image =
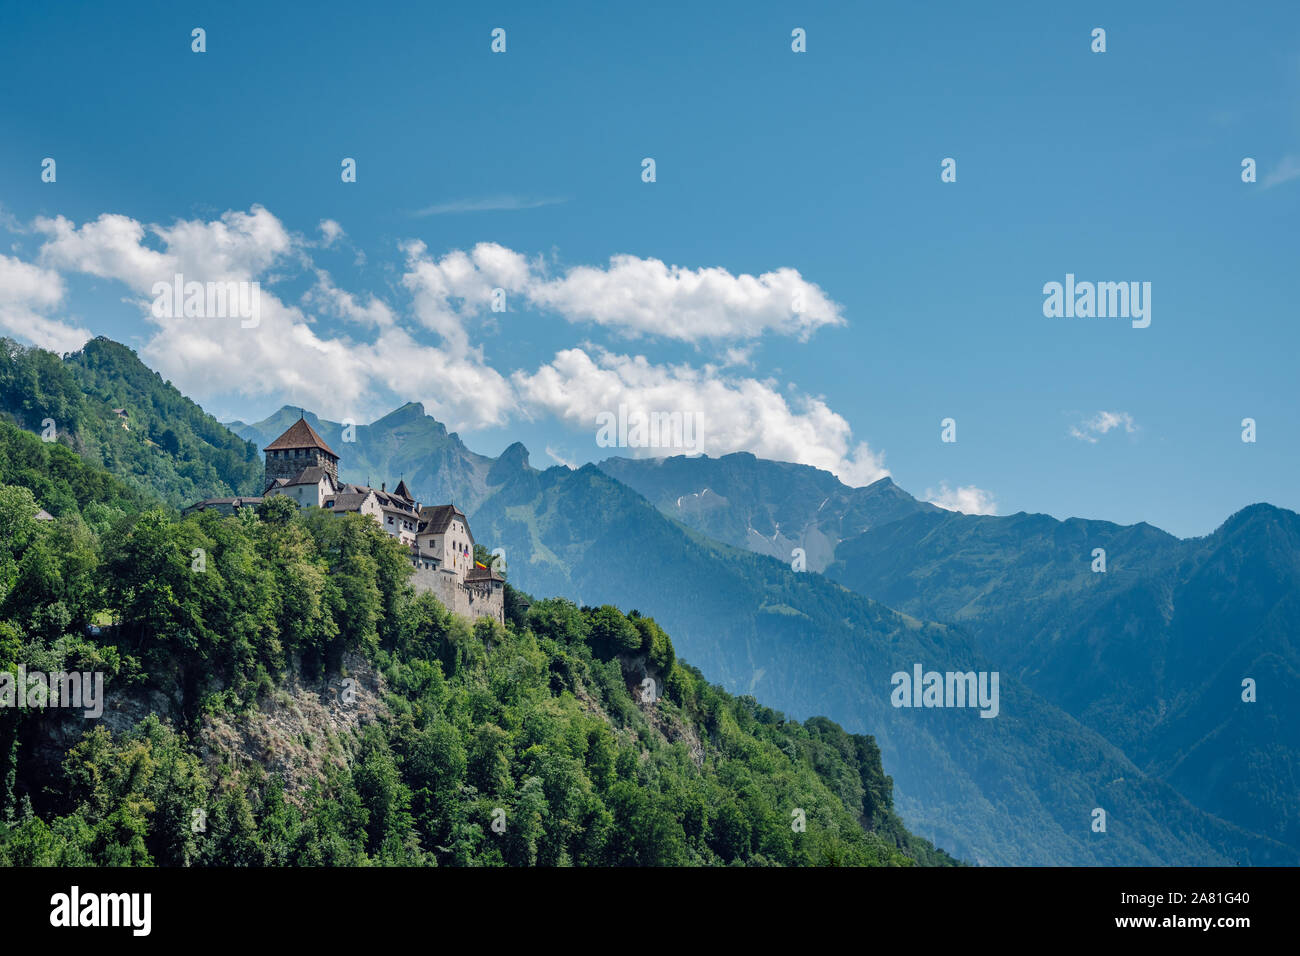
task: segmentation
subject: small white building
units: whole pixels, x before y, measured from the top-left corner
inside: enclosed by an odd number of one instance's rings
[[[322,507],[325,500],[338,492],[339,487],[332,475],[322,467],[312,466],[303,469],[292,478],[274,478],[266,488],[263,497],[279,494],[293,498],[302,507]]]

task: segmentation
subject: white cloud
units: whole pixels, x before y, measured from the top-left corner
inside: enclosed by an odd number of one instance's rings
[[[494,287],[520,297],[523,304],[556,313],[570,323],[593,323],[629,337],[653,337],[691,342],[755,339],[770,332],[806,340],[818,328],[845,324],[839,308],[817,285],[805,281],[795,269],[784,268],[758,276],[733,274],[721,268],[687,269],[629,255],[614,256],[608,268],[580,266],[551,278],[541,264],[496,243],[480,243],[468,252],[456,250],[434,261],[422,242],[407,244],[408,272],[403,279],[417,299],[417,317],[446,340],[468,315],[486,311]]]
[[[695,414],[699,437],[698,447],[632,448],[618,453],[653,457],[702,451],[715,456],[745,449],[761,457],[813,465],[833,472],[849,485],[864,485],[887,475],[881,458],[864,443],[853,444],[849,423],[814,396],[796,396],[791,405],[772,382],[722,376],[717,366],[653,365],[642,356],[617,355],[598,350],[595,359],[582,348],[563,350],[534,373],[517,372],[512,376],[522,404],[531,410],[549,413],[577,428],[589,429],[595,439],[598,414],[618,414],[619,405],[626,405],[630,412]]]
[[[493,289],[501,287],[508,294],[524,288],[529,280],[529,266],[523,256],[495,243],[479,243],[469,252],[455,250],[436,260],[428,256],[426,244],[416,241],[405,246],[408,270],[401,281],[413,296],[415,317],[426,327],[438,334],[446,347],[456,354],[464,354],[468,348],[468,334],[465,327],[466,319],[490,310]]]
[[[738,347],[733,347],[725,349],[719,363],[724,367],[735,367],[740,366],[751,367],[755,364],[753,358],[753,345]]]
[[[927,489],[925,499],[931,503],[946,510],[975,515],[996,515],[997,505],[992,493],[972,485],[959,487],[955,489],[949,487],[946,482],[941,482],[940,490],[936,493],[933,489]]]
[[[364,325],[378,327],[391,327],[397,320],[392,309],[386,303],[372,295],[368,296],[363,305],[356,296],[336,286],[328,272],[322,269],[316,269],[317,282],[314,288],[303,296],[304,305],[319,303],[321,307],[346,320]]]
[[[78,350],[92,335],[86,329],[67,324],[46,314],[61,303],[64,295],[64,285],[58,273],[0,254],[0,330],[23,341],[60,353]]]
[[[146,318],[156,330],[140,352],[149,364],[199,400],[232,392],[245,396],[289,398],[318,410],[319,414],[361,420],[386,412],[391,392],[423,401],[429,410],[453,429],[475,429],[503,423],[514,405],[509,383],[460,337],[450,334],[451,349],[426,346],[395,325],[392,309],[372,296],[363,302],[335,286],[327,273],[318,269],[316,286],[304,299],[341,316],[379,329],[373,342],[317,335],[308,316],[264,287],[260,293],[260,320],[255,328],[242,328],[239,320],[156,316],[148,308],[151,287],[179,272],[189,281],[265,281],[269,270],[289,256],[304,257],[300,244],[267,209],[255,205],[249,213],[227,212],[218,221],[180,221],[169,227],[144,225],[123,215],[105,215],[79,228],[64,218],[38,220],[36,226],[49,237],[40,251],[43,263],[121,281],[137,294]],[[147,246],[148,236],[161,248]]]
[[[142,357],[165,376],[183,384],[186,392],[201,398],[236,391],[243,396],[289,398],[327,417],[365,422],[391,409],[395,399],[422,401],[429,412],[454,430],[471,430],[505,423],[515,403],[508,383],[498,372],[485,366],[474,350],[459,354],[417,342],[406,330],[396,326],[382,327],[373,341],[356,341],[346,336],[327,337],[317,334],[300,310],[263,291],[261,298],[261,321],[255,329],[241,329],[238,322],[172,318],[150,319],[160,328],[142,350]]]
[[[657,260],[621,255],[612,257],[608,269],[584,266],[574,267],[561,277],[536,281],[528,291],[533,304],[556,311],[571,322],[591,322],[630,336],[647,336],[689,341],[757,338],[769,332],[807,339],[818,327],[845,325],[840,309],[815,284],[805,281],[795,269],[783,268],[757,276],[731,273],[721,268],[686,269]]]
[[[41,261],[49,266],[120,280],[138,294],[145,295],[157,281],[170,283],[178,272],[188,281],[239,281],[262,276],[276,260],[291,251],[293,241],[278,219],[263,207],[254,205],[249,212],[229,211],[216,221],[179,220],[171,226],[145,225],[124,215],[106,214],[78,228],[63,216],[36,219],[35,228],[48,237],[40,250]],[[161,250],[146,245],[146,235],[165,248]]]
[[[1300,177],[1300,156],[1291,154],[1284,156],[1261,180],[1261,188],[1270,188]]]
[[[546,454],[555,462],[572,470],[576,470],[579,466],[567,457],[559,450],[548,444],[545,448]]]
[[[343,227],[336,221],[329,219],[321,219],[318,227],[322,235],[322,245],[328,248],[345,235]]]
[[[531,199],[514,196],[496,196],[476,199],[461,199],[432,205],[415,212],[414,215],[422,217],[456,213],[487,211],[511,211],[537,208],[569,202],[567,198],[547,198]]]
[[[764,457],[810,464],[832,471],[848,484],[863,485],[886,475],[881,455],[853,437],[851,427],[820,398],[744,372],[753,362],[753,340],[769,332],[805,338],[819,327],[844,323],[838,307],[791,268],[751,277],[716,268],[692,270],[631,256],[615,256],[607,268],[578,267],[552,277],[542,262],[490,241],[435,257],[419,240],[405,243],[401,287],[412,297],[406,309],[340,288],[308,255],[320,241],[290,232],[268,209],[254,205],[248,212],[230,211],[215,220],[180,220],[167,227],[108,213],[79,227],[63,217],[37,220],[42,268],[11,261],[56,286],[46,308],[62,296],[57,269],[119,280],[131,290],[153,332],[139,352],[149,364],[200,402],[232,394],[309,406],[323,416],[363,421],[389,410],[395,401],[416,400],[451,429],[469,431],[503,425],[515,417],[554,416],[572,426],[594,429],[596,414],[626,405],[635,408],[696,413],[701,425],[701,449],[713,455],[745,450]],[[720,364],[666,365],[589,346],[561,351],[535,370],[504,374],[491,366],[470,334],[490,312],[495,289],[505,290],[509,312],[530,306],[554,311],[570,322],[593,322],[617,333],[693,341],[745,340],[721,350]],[[154,316],[150,309],[153,284],[170,281],[177,272],[187,281],[261,282],[259,323],[248,329],[237,319]],[[315,277],[309,290],[294,304],[277,294],[278,273]],[[326,246],[346,235],[339,224],[321,220]],[[336,316],[355,326],[349,334],[317,319]],[[59,342],[75,348],[87,334],[73,329]],[[416,337],[434,332],[436,346]]]
[[[1132,416],[1126,412],[1099,411],[1098,413],[1076,425],[1070,427],[1070,436],[1095,445],[1100,437],[1121,426],[1127,434],[1134,434],[1138,429]]]
[[[27,228],[18,220],[16,216],[7,210],[1,202],[0,204],[0,227],[12,234],[22,234],[28,232]]]
[[[170,281],[177,269],[178,262],[176,258],[144,246],[145,226],[126,216],[115,214],[105,214],[79,228],[62,215],[53,219],[37,218],[35,229],[48,237],[41,249],[40,258],[45,263],[61,270],[83,272],[99,277],[118,279],[143,296],[155,281]]]

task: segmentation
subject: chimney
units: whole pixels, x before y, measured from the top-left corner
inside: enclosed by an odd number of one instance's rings
[[[386,482],[381,482],[381,492],[385,492],[386,490]]]

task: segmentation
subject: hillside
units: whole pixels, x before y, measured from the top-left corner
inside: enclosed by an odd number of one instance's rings
[[[104,338],[97,338],[63,359],[45,350],[21,347],[9,339],[0,339],[0,419],[39,433],[52,421],[53,437],[89,462],[100,465],[129,484],[177,507],[207,496],[261,493],[262,468],[259,449],[237,437],[141,362],[130,349]]]
[[[1210,864],[1295,861],[1295,852],[1197,810],[1172,788],[1143,774],[1118,748],[1026,687],[1002,666],[1000,716],[987,721],[968,710],[906,710],[890,706],[890,675],[918,663],[941,670],[1000,670],[961,630],[906,617],[814,574],[793,572],[785,563],[718,544],[666,519],[648,501],[591,465],[578,469],[519,470],[471,518],[477,533],[505,546],[512,580],[529,590],[568,595],[588,604],[616,600],[631,606],[652,606],[683,652],[735,693],[753,693],[794,715],[824,712],[851,730],[871,730],[896,781],[900,808],[912,827],[966,859],[989,864]],[[1096,805],[1124,821],[1101,839],[1089,831],[1088,815]]]
[[[1043,515],[977,517],[954,514],[916,516],[872,530],[841,545],[829,574],[849,587],[913,614],[960,623],[982,650],[1046,697],[1123,748],[1144,770],[1174,786],[1196,804],[1243,827],[1300,848],[1300,741],[1295,712],[1300,696],[1300,515],[1267,505],[1254,505],[1236,514],[1208,538],[1180,540],[1143,524],[1129,527],[1098,521],[1059,521]],[[1249,676],[1261,690],[1254,704],[1241,701],[1242,681]],[[1106,549],[1107,572],[1092,572],[1093,548]]]
[[[1188,738],[1152,755],[1141,747],[1142,724],[1197,697],[1150,695],[1146,675],[1163,669],[1169,646],[1156,641],[1125,670],[1104,671],[1117,699],[1095,704],[1068,696],[1107,685],[1073,678],[1071,669],[1096,666],[1071,650],[1125,643],[1110,625],[1079,643],[1057,638],[1086,618],[1098,596],[1121,593],[1140,567],[1157,579],[1185,559],[1184,544],[1158,531],[1043,518],[969,519],[925,506],[886,480],[864,489],[847,489],[824,471],[739,456],[606,465],[664,496],[673,484],[647,485],[660,468],[678,483],[702,478],[730,493],[714,530],[754,545],[755,514],[802,524],[828,541],[868,524],[835,547],[847,561],[856,548],[876,549],[867,561],[882,577],[844,580],[857,594],[814,574],[792,572],[787,555],[775,560],[719,543],[669,513],[596,467],[536,471],[519,443],[494,460],[474,453],[414,405],[407,405],[343,442],[339,425],[319,423],[350,477],[395,480],[380,467],[421,469],[419,448],[434,448],[441,499],[463,502],[478,540],[505,547],[511,582],[536,593],[565,596],[580,604],[651,608],[689,658],[733,693],[750,693],[798,718],[824,713],[851,731],[874,734],[898,786],[898,803],[912,827],[969,860],[993,863],[1216,863],[1294,860],[1286,814],[1292,812],[1290,746],[1271,722],[1251,729],[1236,759],[1220,753],[1214,728],[1191,717],[1223,711],[1191,709],[1179,732]],[[1005,702],[995,722],[964,712],[895,709],[888,704],[891,674],[915,665],[1000,672]],[[1094,537],[1110,549],[1110,574],[1080,577],[1076,551]],[[1103,801],[1125,822],[1099,841],[1087,828],[1088,812]],[[381,464],[348,465],[352,450],[364,444]],[[964,550],[955,530],[991,535]],[[273,430],[298,411],[283,410],[257,427]],[[907,587],[923,588],[935,603],[921,609]],[[1288,678],[1263,669],[1271,686],[1289,688]],[[1214,591],[1216,562],[1197,587]],[[1272,722],[1285,715],[1260,709],[1251,713]],[[1017,658],[1017,649],[1034,647],[1034,657]],[[1054,667],[1056,683],[1042,679]]]
[[[158,509],[122,511],[126,492],[108,475],[1,422],[4,446],[60,462],[71,503],[57,522],[36,522],[34,495],[23,485],[0,485],[0,671],[95,670],[105,675],[102,720],[88,719],[80,709],[0,708],[0,865],[905,865],[953,862],[902,826],[875,742],[819,718],[803,724],[713,686],[677,657],[670,638],[651,616],[538,600],[504,626],[483,618],[472,626],[406,585],[409,568],[397,544],[368,519],[302,512],[285,497],[228,519],[211,512],[177,519]],[[92,638],[81,624],[106,615],[115,624]],[[9,467],[3,477],[22,481],[28,470]]]

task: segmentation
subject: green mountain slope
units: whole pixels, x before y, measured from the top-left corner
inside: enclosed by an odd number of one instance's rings
[[[814,574],[797,574],[780,562],[715,543],[665,518],[649,502],[592,465],[579,469],[521,470],[470,516],[477,535],[506,547],[510,578],[529,590],[570,595],[583,602],[653,607],[683,652],[734,692],[754,693],[795,715],[823,711],[850,729],[872,729],[897,784],[900,806],[913,828],[965,858],[988,863],[1148,864],[1294,861],[1295,853],[1199,812],[1170,787],[1145,776],[1122,752],[1002,671],[1000,716],[989,721],[968,710],[895,708],[890,704],[891,675],[919,663],[936,670],[999,670],[961,631],[907,618]],[[1110,813],[1111,827],[1105,836],[1089,831],[1090,812],[1099,805]]]
[[[37,433],[52,427],[54,437],[89,462],[100,465],[129,484],[177,506],[205,497],[260,493],[262,466],[257,448],[241,440],[140,362],[132,350],[104,338],[95,338],[80,351],[62,359],[47,351],[22,347],[7,339],[0,339],[0,418]]]
[[[30,488],[0,486],[0,673],[92,670],[104,675],[103,712],[22,706],[0,708],[0,865],[943,865],[953,861],[901,825],[875,742],[820,718],[803,724],[711,685],[682,661],[654,619],[608,606],[582,609],[562,600],[538,601],[506,627],[485,619],[471,625],[405,585],[410,570],[397,543],[360,515],[339,519],[279,497],[235,518],[206,513],[178,519],[159,509],[117,513],[109,528],[88,522],[95,508],[116,507],[128,497],[111,476],[0,422],[0,446],[57,463],[71,503],[59,522],[36,522]],[[93,637],[84,637],[76,623],[106,613],[116,624]],[[31,470],[9,466],[3,476],[23,481]]]
[[[454,500],[469,511],[478,540],[506,546],[513,581],[539,593],[561,593],[581,602],[653,608],[690,656],[735,693],[756,689],[770,703],[798,716],[826,712],[852,730],[877,732],[910,820],[967,858],[993,862],[1204,862],[1287,858],[1274,844],[1251,835],[1257,825],[1279,839],[1291,840],[1280,805],[1294,809],[1290,749],[1275,747],[1283,711],[1230,712],[1226,725],[1243,757],[1234,763],[1220,744],[1219,724],[1198,722],[1222,688],[1211,668],[1201,692],[1152,696],[1152,682],[1179,650],[1144,624],[1137,641],[1102,613],[1091,636],[1062,640],[1109,600],[1136,620],[1156,621],[1169,605],[1165,592],[1193,551],[1158,531],[1020,516],[1024,525],[988,524],[989,540],[961,544],[963,532],[929,556],[924,543],[973,527],[917,502],[889,482],[847,492],[822,471],[738,457],[670,460],[670,481],[650,482],[658,463],[610,464],[662,498],[705,468],[711,483],[731,493],[722,509],[706,509],[714,534],[736,536],[753,547],[754,514],[832,540],[866,524],[869,530],[836,546],[845,560],[860,546],[888,573],[851,584],[920,618],[953,622],[953,627],[924,626],[836,588],[815,574],[792,574],[786,554],[777,562],[734,551],[667,519],[649,501],[594,468],[536,472],[520,444],[493,459],[475,455],[414,405],[357,430],[357,442],[343,443],[340,426],[320,422],[320,430],[343,454],[347,478],[380,481],[420,472],[425,500]],[[961,726],[948,711],[896,710],[884,703],[890,674],[918,662],[948,670],[944,657],[1001,672],[1008,696],[1033,688],[1021,710],[1035,716],[1004,736],[990,735],[987,725],[1010,726],[1002,717]],[[1152,812],[1123,814],[1142,822],[1118,841],[1100,842],[1077,832],[1077,805],[1117,780],[1150,784],[1141,774],[1153,774],[1243,827],[1218,823],[1158,786],[1141,798]],[[1220,608],[1226,615],[1257,588],[1253,542],[1242,539],[1204,567],[1196,591],[1213,594],[1232,548],[1242,548],[1242,583]],[[1271,690],[1291,688],[1286,654],[1278,670],[1263,670],[1275,653],[1266,640],[1247,666],[1260,668]],[[1109,573],[1096,577],[1078,567],[1077,550],[1089,541],[1109,548]],[[1264,604],[1258,627],[1284,632],[1289,625],[1287,598]],[[262,442],[278,435],[298,411],[284,410],[263,424]],[[1143,750],[1143,722],[1168,730],[1170,743]],[[121,379],[148,388],[157,376],[140,369]],[[924,588],[933,605],[909,605],[910,588]],[[1103,669],[1105,681],[1077,680],[1078,669]],[[1109,668],[1091,656],[1097,647],[1125,665]],[[759,506],[746,512],[737,505],[752,495]],[[1091,730],[1052,710],[1058,705]],[[943,636],[917,645],[916,634]],[[1284,534],[1277,562],[1288,560]],[[681,520],[702,522],[687,508]],[[358,445],[374,459],[354,457]]]

